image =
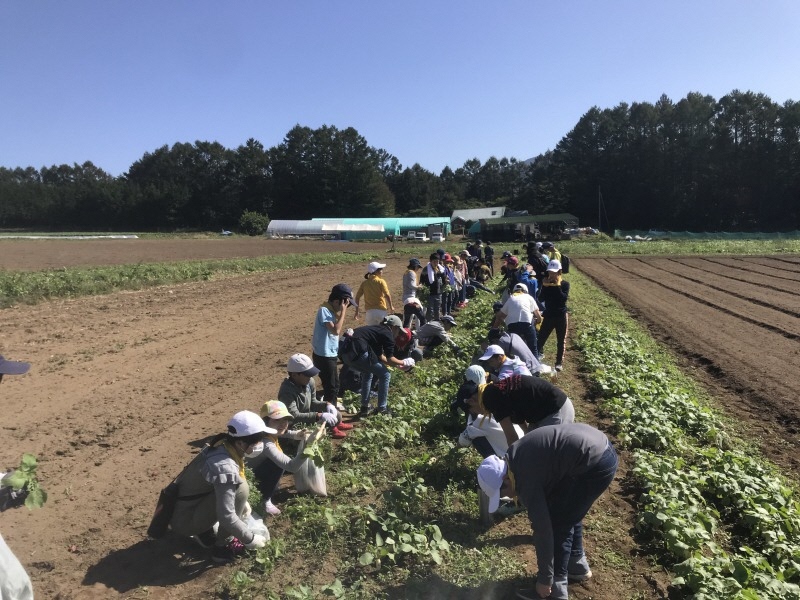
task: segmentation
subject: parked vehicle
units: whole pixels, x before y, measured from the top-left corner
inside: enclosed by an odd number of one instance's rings
[[[433,233],[430,238],[432,242],[442,242],[446,241],[446,239],[443,233],[437,232],[438,233]]]
[[[406,238],[408,241],[412,241],[416,240],[416,232],[414,231],[408,231]]]
[[[426,242],[430,241],[425,232],[416,232],[415,237],[415,241],[420,242]]]

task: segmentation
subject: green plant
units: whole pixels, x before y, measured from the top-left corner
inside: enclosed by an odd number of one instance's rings
[[[16,491],[27,490],[27,495],[24,504],[30,511],[34,508],[41,508],[47,500],[47,492],[41,487],[36,473],[38,465],[36,457],[33,454],[27,453],[22,456],[20,466],[10,474],[2,478],[2,487],[10,487]]]
[[[264,235],[267,229],[270,220],[267,214],[254,211],[245,210],[242,214],[239,220],[239,230],[244,233],[250,236]]]

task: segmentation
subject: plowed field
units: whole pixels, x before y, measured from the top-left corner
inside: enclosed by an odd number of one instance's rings
[[[694,257],[575,259],[576,266],[617,299],[642,321],[656,337],[667,343],[712,387],[726,410],[759,436],[766,453],[776,462],[800,474],[800,256],[740,257]]]

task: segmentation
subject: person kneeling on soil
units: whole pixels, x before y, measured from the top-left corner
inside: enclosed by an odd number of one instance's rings
[[[178,478],[178,496],[169,527],[178,534],[193,537],[203,547],[213,547],[211,553],[213,562],[224,564],[229,563],[249,549],[265,547],[269,537],[250,531],[246,521],[252,510],[248,502],[249,486],[245,477],[244,458],[257,456],[263,451],[265,435],[277,433],[274,429],[268,429],[260,415],[250,411],[242,411],[235,414],[228,423],[227,432],[216,435],[209,444],[186,468]]]
[[[488,509],[491,514],[498,509],[501,496],[517,497],[526,508],[532,526],[538,569],[535,589],[524,589],[517,592],[517,598],[528,599],[550,598],[557,600],[568,600],[568,581],[585,581],[593,576],[583,549],[582,521],[594,502],[609,486],[613,480],[618,466],[618,457],[607,437],[600,431],[586,424],[575,423],[538,428],[512,444],[504,458],[491,456],[484,459],[477,471],[478,484],[489,499]]]
[[[438,320],[429,321],[417,331],[417,337],[420,345],[424,347],[423,356],[429,357],[434,349],[443,343],[449,344],[456,356],[460,356],[461,350],[449,334],[450,330],[457,325],[455,319],[449,315],[444,315]]]
[[[338,440],[346,437],[346,430],[352,429],[352,425],[343,422],[341,415],[333,403],[316,400],[316,385],[313,378],[320,372],[307,355],[297,353],[291,356],[287,365],[288,376],[281,384],[278,394],[278,399],[285,404],[295,423],[319,423],[324,421],[331,430],[331,437]]]
[[[547,425],[556,425],[574,422],[574,406],[564,391],[547,381],[535,376],[514,375],[492,383],[470,387],[470,395],[465,398],[470,408],[483,415],[492,416],[500,423],[509,445],[520,438],[514,425],[519,425],[526,434],[537,428]]]
[[[354,329],[351,335],[346,335],[340,344],[339,356],[346,366],[361,373],[361,408],[359,416],[364,417],[374,413],[370,409],[370,394],[374,375],[379,377],[377,413],[390,416],[388,405],[388,393],[391,376],[387,364],[406,370],[415,366],[416,360],[410,357],[401,360],[394,357],[394,341],[402,327],[402,321],[395,314],[385,317],[381,325],[364,326]]]
[[[274,400],[265,403],[262,407],[260,413],[267,427],[277,432],[268,434],[265,440],[263,452],[252,459],[248,458],[247,463],[252,469],[257,481],[257,486],[264,500],[263,512],[273,516],[280,514],[281,510],[272,503],[273,494],[277,491],[280,479],[285,472],[295,473],[308,457],[300,454],[293,458],[286,455],[280,445],[279,438],[298,440],[307,439],[313,433],[297,430],[289,430],[293,417],[283,402]]]
[[[410,357],[417,362],[421,361],[423,357],[423,353],[419,348],[416,334],[406,327],[400,329],[395,337],[395,348],[393,354],[394,357],[400,360]]]
[[[482,356],[480,356],[478,360],[485,363],[488,371],[496,374],[498,381],[513,375],[523,375],[530,376],[532,373],[521,359],[517,358],[508,357],[502,347],[498,345],[489,345]]]

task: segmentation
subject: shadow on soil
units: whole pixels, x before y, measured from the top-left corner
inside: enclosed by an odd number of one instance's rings
[[[194,579],[213,566],[207,554],[187,540],[168,533],[164,538],[157,540],[144,540],[128,548],[113,551],[89,568],[82,582],[83,585],[93,585],[99,583],[120,593],[124,593],[136,588],[148,586],[167,586],[181,584]]]
[[[396,587],[386,591],[388,600],[509,600],[516,597],[516,589],[524,586],[524,582],[520,581],[504,582],[487,582],[478,587],[472,588],[465,588],[449,583],[434,575],[425,579],[412,579],[404,586]],[[530,579],[526,582],[530,586]]]

